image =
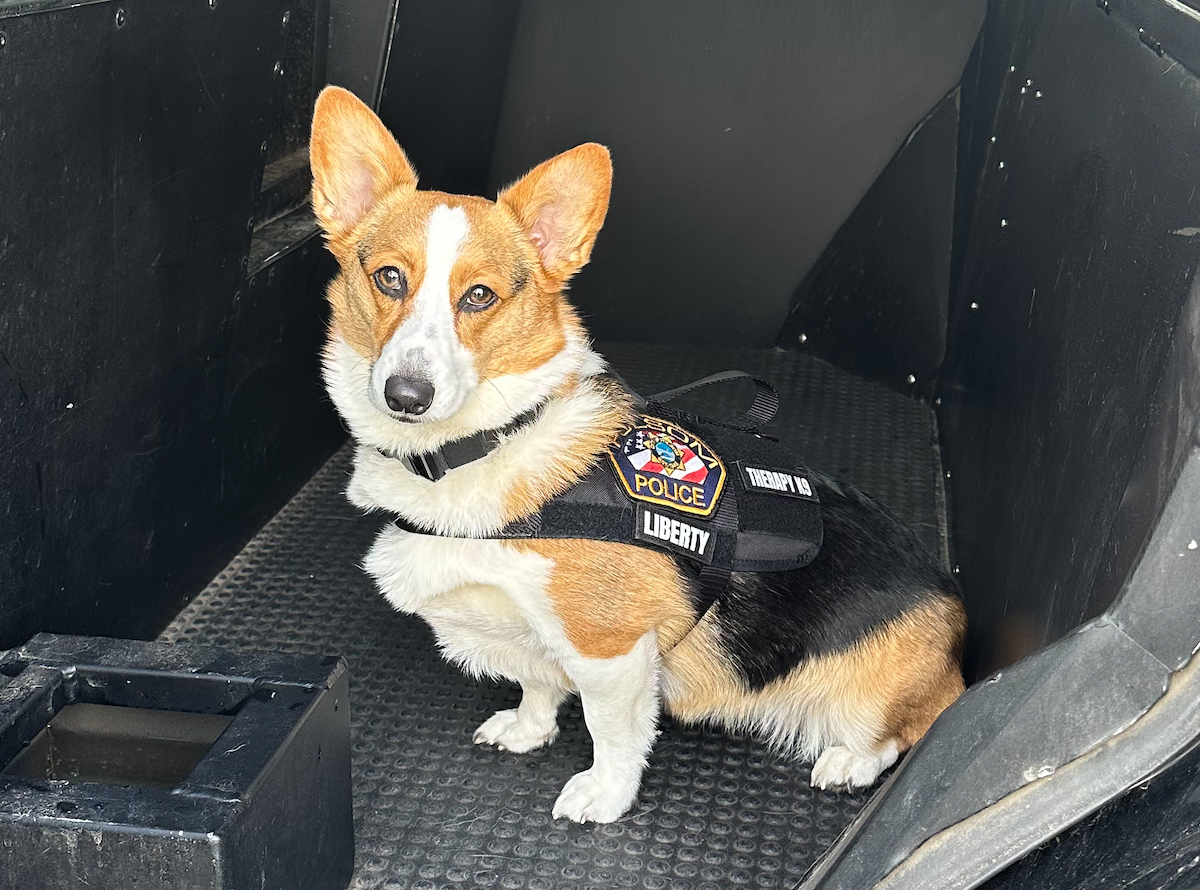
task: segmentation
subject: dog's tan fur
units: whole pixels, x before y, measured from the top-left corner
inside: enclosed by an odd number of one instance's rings
[[[596,416],[587,429],[582,429],[568,442],[564,442],[555,464],[539,476],[515,481],[506,494],[504,515],[509,522],[528,516],[551,498],[567,489],[599,461],[608,445],[631,420],[632,412],[629,398],[614,381],[602,380],[595,384],[606,391],[608,402],[606,410]],[[595,542],[577,542],[585,545],[584,550]]]
[[[517,542],[513,546],[535,552],[553,561],[554,567],[546,591],[571,643],[588,658],[610,658],[628,653],[641,638],[653,631],[661,648],[669,649],[691,631],[696,620],[673,559],[653,551],[600,542],[544,539]]]

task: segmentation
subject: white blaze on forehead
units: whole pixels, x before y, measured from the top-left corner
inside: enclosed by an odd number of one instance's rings
[[[439,205],[429,215],[426,230],[425,271],[419,291],[410,297],[414,302],[410,314],[384,347],[372,375],[373,394],[382,394],[387,378],[395,374],[428,380],[435,386],[434,400],[423,419],[440,420],[453,415],[478,383],[474,357],[458,340],[455,324],[454,306],[457,296],[450,293],[451,276],[460,251],[471,230],[463,208]],[[380,396],[376,404],[384,404]]]
[[[421,290],[418,295],[417,310],[421,308],[420,295],[434,293],[449,296],[449,279],[461,247],[469,232],[469,224],[464,210],[460,207],[450,208],[445,205],[439,205],[430,214],[426,231],[426,268]],[[447,311],[447,317],[452,318]]]

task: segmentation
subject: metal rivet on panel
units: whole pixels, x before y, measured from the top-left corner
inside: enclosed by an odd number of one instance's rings
[[[910,374],[906,377],[906,382],[911,385],[915,383],[916,379],[914,375]]]
[[[1154,52],[1160,57],[1164,55],[1165,51],[1160,42],[1155,39],[1143,29],[1139,28],[1138,33],[1140,41]]]
[[[977,302],[973,302],[969,305],[972,310],[976,310],[979,308],[979,304]]]
[[[1001,219],[1000,224],[1001,227],[1007,227],[1008,224],[1006,219]]]
[[[799,342],[801,343],[805,343],[808,339],[806,334],[802,333],[799,336]]]

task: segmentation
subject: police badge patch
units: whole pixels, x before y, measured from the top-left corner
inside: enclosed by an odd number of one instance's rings
[[[609,456],[618,477],[627,493],[634,499],[708,517],[715,508],[725,483],[726,470],[721,460],[698,438],[691,433],[667,421],[646,415],[639,415],[634,425],[619,435],[609,451]]]

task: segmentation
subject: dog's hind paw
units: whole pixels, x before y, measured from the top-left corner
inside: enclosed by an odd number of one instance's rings
[[[525,753],[549,744],[557,737],[559,729],[556,721],[548,725],[535,725],[528,721],[522,722],[516,709],[497,711],[475,731],[473,738],[475,744],[489,745],[515,753]]]
[[[566,818],[579,823],[590,822],[605,823],[615,821],[628,810],[636,798],[637,784],[630,786],[617,782],[606,782],[589,769],[575,775],[566,783],[553,808],[553,818]]]
[[[896,762],[898,755],[898,747],[894,741],[889,741],[879,747],[873,754],[858,754],[845,747],[835,746],[826,749],[817,759],[812,769],[811,784],[823,790],[838,788],[861,788],[873,784],[881,773]]]

